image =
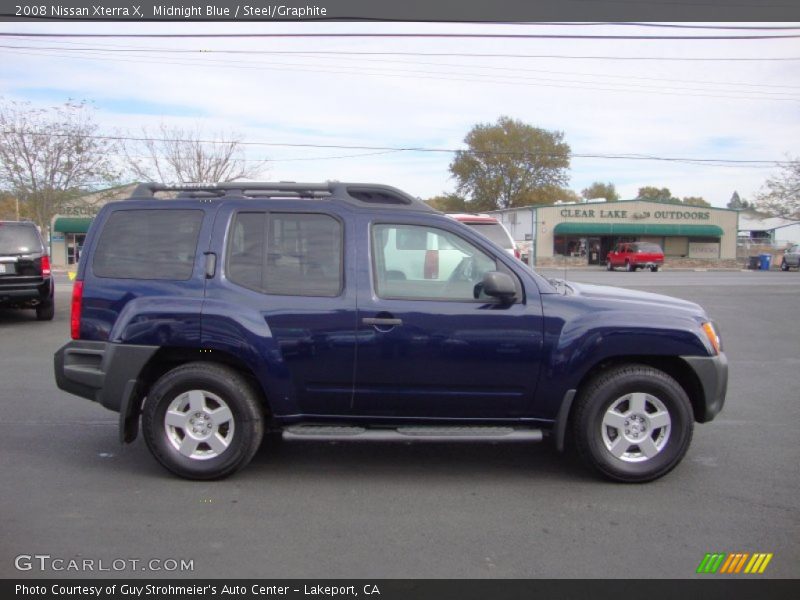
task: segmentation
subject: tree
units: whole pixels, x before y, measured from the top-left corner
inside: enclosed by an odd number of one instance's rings
[[[559,189],[567,183],[570,163],[570,147],[564,140],[563,132],[540,129],[507,117],[500,117],[496,124],[478,124],[471,129],[465,138],[466,150],[458,151],[450,165],[450,171],[457,181],[457,191],[467,197],[471,206],[479,210],[488,210],[540,203],[542,189]]]
[[[727,205],[727,208],[737,210],[744,210],[752,207],[749,202],[741,199],[737,191],[734,191],[732,195],[730,200]]]
[[[619,201],[620,197],[615,188],[615,184],[611,183],[594,182],[588,187],[581,191],[581,195],[583,199],[588,200],[602,198],[610,202],[614,202]]]
[[[684,197],[681,202],[683,204],[688,206],[705,207],[710,207],[711,204],[701,197]]]
[[[127,141],[123,147],[128,165],[136,179],[163,183],[228,182],[240,179],[255,179],[264,171],[267,161],[259,161],[248,164],[243,151],[243,139],[235,134],[218,133],[213,135],[206,135],[198,128],[193,129],[171,128],[162,123],[156,135],[152,135],[144,128],[142,139]]]
[[[756,205],[762,211],[768,214],[794,219],[800,219],[800,159],[794,159],[785,164],[779,173],[767,179],[765,183],[765,188],[757,197]]]
[[[465,199],[457,195],[458,194],[449,194],[439,195],[425,200],[425,202],[435,209],[444,212],[465,212],[467,209],[465,205]]]
[[[639,188],[636,200],[656,201],[674,203],[680,203],[680,199],[674,198],[668,188],[658,188],[651,186],[647,186]]]
[[[0,100],[0,187],[12,193],[20,201],[20,213],[31,216],[42,228],[48,228],[51,219],[66,202],[84,191],[116,180],[117,174],[109,157],[114,153],[114,142],[97,137],[98,127],[93,118],[92,109],[84,102],[67,101],[64,105],[45,109],[33,108],[31,104]]]

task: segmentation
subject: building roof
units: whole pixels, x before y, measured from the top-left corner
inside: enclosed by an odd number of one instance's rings
[[[487,211],[488,214],[521,210],[528,210],[538,208],[550,208],[554,207],[558,208],[587,207],[595,208],[600,205],[615,206],[627,203],[640,202],[670,206],[675,208],[735,212],[741,212],[738,210],[715,206],[698,206],[683,204],[679,204],[660,200],[642,199],[635,198],[608,202],[610,201],[600,202],[594,200],[587,202],[559,202],[554,204],[540,205],[532,205]]]
[[[800,221],[788,219],[780,217],[762,217],[742,212],[744,213],[740,213],[738,231],[771,231],[783,227],[800,224]]]

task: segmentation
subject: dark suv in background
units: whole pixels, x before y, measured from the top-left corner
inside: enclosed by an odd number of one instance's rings
[[[33,222],[0,221],[0,307],[27,308],[35,308],[37,320],[52,320],[54,315],[54,286],[48,253],[37,226]]]

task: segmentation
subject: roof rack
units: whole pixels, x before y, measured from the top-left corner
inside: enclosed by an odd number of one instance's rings
[[[132,200],[151,199],[161,192],[177,192],[177,198],[212,199],[216,198],[287,199],[297,198],[312,199],[328,199],[341,201],[360,207],[379,205],[386,208],[396,208],[430,212],[438,212],[427,204],[394,187],[380,184],[348,183],[331,181],[323,183],[270,182],[196,183],[169,185],[154,183],[144,183],[137,185],[130,198]]]

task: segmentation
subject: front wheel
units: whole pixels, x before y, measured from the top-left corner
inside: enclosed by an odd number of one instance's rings
[[[633,264],[628,261],[627,261],[625,266],[627,272],[631,272],[635,271],[635,266],[634,268]]]
[[[780,266],[781,271],[787,271],[789,270],[789,266],[786,262],[785,259],[783,259]]]
[[[633,483],[650,481],[665,475],[681,461],[691,442],[694,419],[692,407],[686,393],[676,380],[662,371],[645,365],[631,364],[617,367],[591,381],[579,394],[573,421],[573,432],[579,453],[587,464],[605,476],[616,481]]]
[[[264,427],[260,397],[248,380],[235,370],[219,364],[195,362],[180,366],[168,372],[157,381],[149,392],[142,415],[143,432],[148,447],[153,455],[165,468],[184,478],[202,480],[223,478],[244,467],[250,461],[261,444]]]
[[[659,266],[657,265],[655,265],[650,267],[651,272],[657,272],[659,270]]]
[[[608,259],[606,265],[607,271],[613,271],[613,269],[612,262],[609,260]]]

